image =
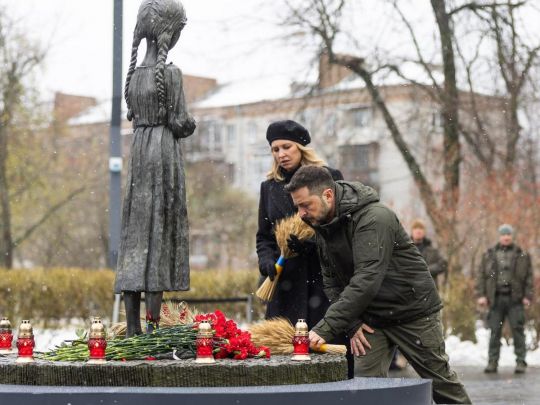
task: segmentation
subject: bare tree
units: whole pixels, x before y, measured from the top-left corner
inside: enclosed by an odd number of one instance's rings
[[[518,113],[523,103],[523,92],[540,48],[528,43],[519,28],[521,23],[516,16],[517,10],[527,5],[529,1],[470,1],[457,6],[446,0],[430,0],[431,12],[434,17],[437,40],[435,60],[425,57],[420,40],[415,33],[414,27],[400,8],[398,0],[387,0],[397,13],[410,37],[414,52],[405,61],[418,65],[428,78],[427,83],[407,76],[401,69],[400,62],[376,61],[377,55],[354,56],[352,52],[338,53],[336,44],[340,38],[350,36],[351,32],[343,32],[343,13],[349,2],[345,0],[306,0],[299,6],[290,6],[290,16],[287,23],[309,32],[318,40],[320,52],[327,54],[330,63],[345,67],[362,79],[375,105],[381,113],[391,136],[406,163],[443,248],[448,255],[450,271],[461,271],[460,250],[465,242],[459,236],[457,215],[459,208],[461,186],[460,176],[463,158],[470,158],[461,150],[465,144],[483,168],[486,177],[490,176],[493,169],[501,165],[506,171],[516,168],[516,149],[522,132]],[[440,108],[443,129],[442,172],[443,182],[442,193],[437,197],[435,184],[430,180],[432,172],[413,152],[414,148],[404,135],[405,129],[389,109],[380,87],[374,84],[374,75],[384,69],[392,71],[428,95]],[[502,94],[490,96],[477,93],[478,74],[475,69],[493,62],[505,86]],[[457,29],[463,16],[473,18],[475,47],[471,56],[469,38],[460,37]],[[506,130],[492,122],[497,110],[505,110]],[[468,85],[468,91],[458,90],[458,82]],[[438,79],[439,66],[445,80]],[[506,144],[504,152],[500,152],[502,143]],[[491,51],[494,44],[496,55]]]
[[[21,195],[28,192],[40,179],[40,169],[35,165],[32,170],[25,171],[25,167],[17,167],[18,164],[35,164],[30,161],[18,162],[10,157],[11,151],[16,143],[16,137],[24,133],[31,133],[32,120],[39,114],[31,100],[32,89],[31,80],[36,72],[43,63],[46,55],[46,50],[38,44],[33,42],[0,9],[0,266],[10,268],[13,264],[13,257],[16,246],[26,240],[52,216],[85,188],[80,186],[76,189],[70,190],[64,196],[56,198],[53,202],[38,210],[39,214],[33,222],[25,224],[18,234],[14,236],[13,227],[12,201],[19,199]],[[18,180],[25,180],[15,184],[10,184],[10,175],[13,171],[18,173],[12,177]],[[10,167],[10,161],[15,161],[15,167]],[[18,175],[23,171],[25,175]],[[27,147],[32,147],[31,142]]]
[[[1,232],[0,245],[0,265],[11,268],[13,257],[13,238],[11,230],[11,218],[9,196],[9,186],[7,178],[8,139],[19,107],[25,92],[24,82],[43,61],[45,54],[42,50],[27,41],[25,37],[19,33],[4,13],[0,11],[0,140],[0,228]]]
[[[223,176],[225,170],[214,162],[201,161],[188,164],[186,168],[187,178],[187,194],[190,229],[194,233],[211,235],[212,242],[206,246],[213,250],[207,250],[206,254],[215,258],[209,260],[209,266],[226,265],[229,270],[233,269],[235,262],[242,262],[242,266],[248,266],[249,256],[253,252],[255,239],[253,237],[257,228],[257,217],[244,214],[248,212],[256,212],[257,204],[254,199],[242,191],[231,186],[227,178]]]
[[[454,50],[453,45],[452,16],[446,8],[445,0],[432,0],[431,3],[438,27],[445,80],[442,87],[433,79],[435,85],[428,89],[440,101],[443,120],[443,135],[444,185],[441,199],[437,200],[433,185],[428,179],[425,172],[412,152],[395,118],[389,109],[377,85],[374,84],[373,74],[382,67],[370,70],[364,58],[347,54],[340,54],[334,51],[336,38],[340,32],[340,19],[347,0],[310,0],[302,7],[291,7],[291,16],[289,22],[308,30],[320,40],[321,52],[325,52],[328,56],[330,63],[346,67],[362,78],[375,105],[381,113],[393,140],[405,161],[418,189],[426,210],[447,253],[451,270],[458,272],[461,268],[459,258],[459,245],[457,241],[456,212],[459,199],[460,152],[459,129],[458,96]],[[383,66],[389,68],[400,72],[396,66]],[[420,63],[424,63],[433,78],[426,62],[420,59]]]
[[[502,80],[503,88],[501,100],[501,107],[505,112],[506,124],[504,141],[505,146],[500,155],[504,169],[508,172],[514,172],[516,162],[518,158],[517,149],[519,142],[522,137],[522,125],[519,118],[519,111],[524,109],[524,92],[526,85],[531,79],[531,71],[538,59],[540,48],[540,39],[528,37],[523,29],[525,25],[520,18],[519,12],[524,11],[526,6],[530,6],[531,2],[527,0],[521,1],[507,0],[503,2],[495,2],[484,4],[477,2],[466,3],[452,12],[469,10],[477,17],[481,24],[479,28],[481,35],[478,47],[486,37],[495,48],[495,54],[491,64],[497,72],[497,76]],[[488,169],[493,169],[496,152],[495,144],[498,140],[481,124],[485,119],[477,108],[472,108],[472,118],[477,124],[476,130],[469,130],[461,128],[466,141],[470,144],[481,162],[486,164]],[[471,70],[475,63],[487,63],[477,58],[467,60],[461,55],[462,60],[466,68],[471,99],[475,95]],[[482,141],[488,144],[488,149],[480,147]],[[455,39],[456,45],[459,46],[459,41]],[[474,99],[470,102],[474,107]]]

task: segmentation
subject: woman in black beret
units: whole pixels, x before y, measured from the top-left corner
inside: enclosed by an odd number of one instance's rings
[[[311,140],[309,132],[301,125],[292,120],[276,121],[268,126],[266,137],[271,147],[271,152],[274,159],[272,168],[267,175],[267,180],[261,183],[258,228],[256,243],[261,280],[267,277],[273,279],[276,273],[275,264],[280,254],[274,234],[274,227],[277,221],[296,213],[291,196],[283,189],[301,165],[325,166],[325,162],[319,158],[313,149],[307,146]],[[323,292],[321,271],[314,243],[307,240],[297,248],[303,253],[294,258],[287,259],[273,298],[267,305],[266,318],[286,317],[294,324],[301,318],[305,319],[310,329],[323,317],[329,305],[328,300]],[[335,180],[342,180],[343,176],[338,170],[327,168]]]

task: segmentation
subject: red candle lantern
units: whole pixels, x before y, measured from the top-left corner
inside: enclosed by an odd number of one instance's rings
[[[204,320],[199,323],[198,332],[196,340],[196,363],[215,363],[215,360],[213,356],[213,333],[211,324],[208,321]]]
[[[4,316],[0,322],[0,353],[11,353],[12,349],[12,345],[13,337],[10,321]]]
[[[16,343],[18,351],[18,357],[16,361],[19,363],[26,363],[34,361],[33,355],[33,351],[35,344],[32,326],[29,320],[23,320],[19,328],[17,343]]]
[[[90,354],[88,362],[90,364],[102,364],[106,362],[105,355],[107,345],[106,338],[105,328],[101,321],[100,317],[94,317],[91,325],[88,343],[88,346]]]
[[[308,326],[304,319],[299,319],[295,326],[295,333],[293,339],[293,351],[292,360],[299,361],[307,361],[311,360],[309,353],[309,346],[310,342],[308,337],[309,333]]]

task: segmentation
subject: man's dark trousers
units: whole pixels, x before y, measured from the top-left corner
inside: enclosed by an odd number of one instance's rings
[[[511,294],[497,294],[494,303],[490,308],[488,316],[488,324],[491,330],[489,346],[489,362],[498,363],[500,352],[502,330],[505,318],[508,318],[512,333],[516,358],[517,362],[525,362],[526,349],[524,329],[525,319],[524,308],[521,302],[512,302]]]
[[[469,404],[471,401],[455,372],[450,369],[448,362],[448,357],[445,352],[445,346],[440,317],[440,313],[435,313],[427,317],[399,325],[376,329],[373,334],[365,333],[365,335],[372,348],[366,350],[366,355],[357,357],[355,371],[356,375],[364,377],[387,377],[390,364],[396,345],[420,377],[432,380],[433,388],[433,398],[436,403],[455,404]]]

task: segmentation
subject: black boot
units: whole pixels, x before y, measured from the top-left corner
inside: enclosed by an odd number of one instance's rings
[[[525,361],[520,361],[518,360],[516,365],[515,372],[517,374],[522,374],[526,372],[527,364]]]
[[[142,331],[140,319],[140,306],[141,292],[125,291],[123,293],[126,315],[127,327],[126,334],[126,338],[142,334]]]
[[[146,333],[151,333],[159,327],[161,304],[162,302],[163,292],[145,292],[146,318]]]
[[[496,360],[489,360],[488,364],[484,370],[485,373],[497,373],[498,363]]]

